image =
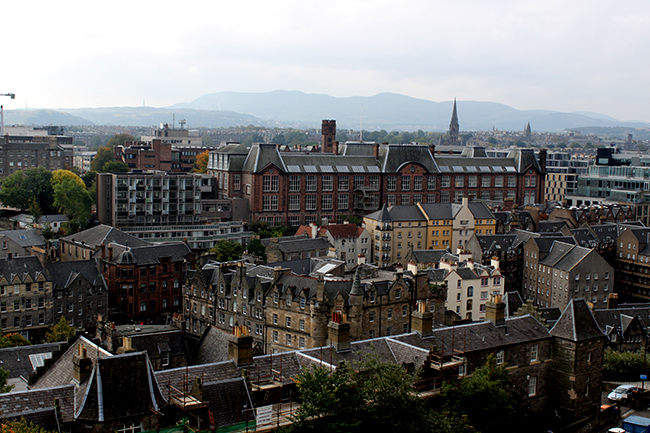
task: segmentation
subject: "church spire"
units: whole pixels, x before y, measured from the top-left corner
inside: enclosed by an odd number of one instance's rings
[[[457,111],[456,99],[455,97],[454,101],[451,121],[449,126],[449,130],[450,140],[452,144],[458,144],[459,126]]]

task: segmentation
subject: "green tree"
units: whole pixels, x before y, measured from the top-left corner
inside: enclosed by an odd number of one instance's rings
[[[371,431],[465,433],[474,431],[468,422],[466,417],[453,415],[448,412],[434,412],[424,406],[413,388],[414,376],[410,374],[399,364],[381,361],[375,351],[363,355],[361,360],[349,366],[341,366],[335,370],[322,366],[314,366],[308,369],[303,369],[296,379],[302,402],[294,418],[294,423],[289,430],[299,432],[305,431],[324,432],[362,432]]]
[[[510,381],[505,364],[497,365],[495,354],[489,354],[486,365],[475,370],[473,374],[457,383],[447,383],[443,385],[441,395],[446,405],[447,409],[453,413],[466,415],[471,425],[481,432],[496,431],[514,431],[515,419],[515,400],[510,390]]]
[[[129,173],[129,168],[127,164],[122,162],[116,161],[109,161],[104,164],[101,171],[104,173]]]
[[[24,346],[31,345],[29,341],[25,339],[22,335],[15,333],[0,335],[0,348],[6,348],[20,346]]]
[[[487,142],[493,145],[496,145],[498,142],[496,138],[492,136],[490,136],[489,138],[488,136]]]
[[[97,153],[91,163],[91,170],[97,172],[101,172],[104,165],[108,162],[114,161],[113,151],[112,147],[105,146],[98,149]]]
[[[222,262],[237,260],[241,259],[243,251],[243,247],[241,243],[224,240],[220,240],[215,247],[209,250],[216,255],[216,260]]]
[[[205,147],[213,147],[214,145],[212,138],[208,135],[204,135],[203,137],[202,135],[202,146]]]
[[[14,385],[8,385],[7,382],[10,372],[9,370],[6,370],[1,367],[0,368],[0,394],[10,392],[14,387]]]
[[[65,341],[75,336],[76,332],[75,328],[70,325],[64,316],[61,316],[60,321],[49,329],[46,335],[46,342],[51,343]]]
[[[14,207],[24,211],[30,207],[32,201],[37,202],[43,213],[50,213],[53,211],[52,204],[52,197],[53,191],[51,183],[52,173],[43,167],[33,167],[22,171],[18,171],[8,176],[2,182],[0,189],[0,200],[5,206]]]
[[[105,142],[104,138],[102,136],[96,135],[91,138],[90,146],[88,146],[92,149],[96,149],[101,147],[104,146]]]
[[[110,147],[112,152],[112,148],[119,145],[123,145],[126,141],[137,141],[136,137],[130,134],[124,133],[120,133],[122,134],[117,134],[110,138],[106,144],[106,147]]]
[[[85,228],[91,215],[92,199],[82,182],[81,185],[73,180],[66,180],[61,183],[54,186],[54,205],[62,212],[67,215],[70,220],[70,228],[75,231]]]
[[[81,177],[84,182],[85,185],[87,190],[92,188],[96,183],[96,180],[97,172],[94,171],[90,171],[86,173]]]
[[[247,253],[263,258],[264,262],[266,262],[266,255],[265,248],[260,239],[255,238],[250,241],[247,246]]]

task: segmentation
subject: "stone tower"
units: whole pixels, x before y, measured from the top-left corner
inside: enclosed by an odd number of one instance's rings
[[[532,137],[532,133],[530,124],[529,121],[524,130],[525,138],[528,141],[530,141]]]
[[[449,131],[450,141],[451,144],[458,144],[459,134],[459,124],[458,120],[457,111],[456,99],[454,99],[454,103],[453,108],[451,120],[449,127]]]
[[[336,131],[336,120],[322,120],[322,136],[321,153],[335,153]]]

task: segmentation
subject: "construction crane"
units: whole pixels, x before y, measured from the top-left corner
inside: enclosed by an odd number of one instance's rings
[[[2,105],[0,105],[0,136],[4,136],[4,110]],[[0,94],[0,96],[9,96],[12,100],[16,98],[14,93],[2,93],[4,94]]]

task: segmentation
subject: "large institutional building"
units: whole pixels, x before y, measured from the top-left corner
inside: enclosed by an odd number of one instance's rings
[[[382,205],[414,205],[418,203],[461,203],[463,198],[499,201],[509,198],[519,205],[543,202],[543,188],[546,163],[546,151],[541,149],[538,161],[532,149],[511,150],[506,157],[488,157],[483,148],[466,148],[462,155],[438,155],[434,145],[402,144],[386,144],[355,142],[341,144],[331,139],[336,130],[331,121],[325,121],[323,128],[323,144],[319,152],[303,150],[291,151],[286,147],[274,144],[255,144],[249,148],[239,145],[229,145],[211,152],[207,172],[217,178],[219,198],[244,198],[249,202],[250,218],[276,225],[306,225],[312,222],[323,223],[341,222],[350,215],[363,215],[379,210]]]

